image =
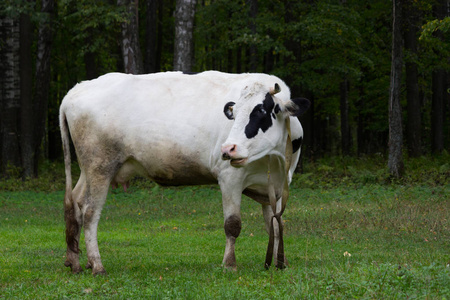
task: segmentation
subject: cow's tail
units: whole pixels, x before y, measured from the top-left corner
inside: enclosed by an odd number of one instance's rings
[[[66,185],[64,201],[64,214],[66,226],[66,231],[65,229],[67,248],[76,253],[80,253],[77,237],[79,233],[80,227],[76,218],[75,205],[73,201],[72,190],[71,162],[70,147],[70,134],[66,117],[65,113],[61,108],[60,115],[60,126],[63,149],[64,157],[65,170],[66,180]]]

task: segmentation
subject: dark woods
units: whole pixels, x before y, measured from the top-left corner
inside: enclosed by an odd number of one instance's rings
[[[295,97],[302,96],[313,101],[310,110],[301,120],[305,130],[304,157],[312,159],[325,155],[361,155],[378,153],[388,156],[395,141],[396,160],[402,160],[402,153],[411,156],[442,152],[450,148],[450,39],[449,2],[444,0],[394,1],[342,0],[338,1],[248,0],[116,0],[95,1],[91,0],[7,0],[0,3],[0,169],[2,176],[37,176],[38,164],[45,159],[56,160],[62,158],[58,122],[59,105],[66,92],[78,82],[94,78],[108,72],[146,73],[173,70],[198,72],[211,69],[229,72],[258,72],[271,73],[285,79]]]

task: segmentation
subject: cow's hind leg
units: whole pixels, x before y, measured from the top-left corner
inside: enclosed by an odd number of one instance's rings
[[[79,244],[82,225],[82,218],[80,209],[81,203],[83,203],[85,198],[86,190],[86,183],[84,173],[82,172],[78,181],[72,193],[73,199],[69,199],[72,201],[72,205],[69,210],[65,212],[66,214],[66,234],[67,248],[65,266],[70,267],[73,273],[79,273],[83,271],[79,261],[79,253],[80,255]]]
[[[87,197],[83,207],[82,208],[84,231],[88,260],[86,268],[91,269],[94,275],[101,274],[105,274],[106,272],[102,264],[98,246],[97,233],[98,225],[102,209],[106,199],[110,181],[108,178],[95,178],[95,185],[93,182],[87,183]]]

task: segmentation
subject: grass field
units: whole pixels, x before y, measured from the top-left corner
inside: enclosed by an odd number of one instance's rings
[[[449,155],[437,158],[425,158],[409,161],[404,179],[392,181],[386,174],[383,158],[359,159],[324,158],[319,162],[304,163],[304,174],[296,174],[291,187],[291,195],[285,214],[285,245],[289,268],[280,271],[263,267],[268,238],[265,232],[260,205],[244,197],[242,207],[243,228],[236,247],[238,271],[225,273],[221,265],[225,243],[220,191],[216,186],[165,188],[139,181],[126,193],[118,189],[109,193],[99,226],[99,245],[107,275],[93,277],[89,270],[75,276],[63,266],[65,253],[63,210],[63,170],[60,165],[48,165],[41,179],[23,182],[11,180],[0,182],[0,299],[85,299],[104,298],[131,299],[433,299],[450,299],[450,178]],[[86,263],[85,248],[82,240],[82,266]]]

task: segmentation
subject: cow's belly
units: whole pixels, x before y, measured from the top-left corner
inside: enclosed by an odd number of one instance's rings
[[[121,120],[114,125],[123,138],[120,146],[121,152],[125,154],[125,161],[115,176],[118,183],[123,182],[135,175],[146,177],[155,182],[162,185],[190,185],[217,184],[217,179],[211,170],[212,160],[216,160],[220,153],[220,147],[217,151],[215,140],[211,138],[212,134],[200,128],[199,124],[188,124],[178,121],[178,122],[154,118],[146,122],[140,123],[134,128],[128,127],[128,131],[123,131],[125,121]],[[215,150],[218,154],[213,159],[212,157]]]
[[[148,164],[144,166],[147,177],[161,185],[192,185],[213,184],[217,183],[217,180],[206,167],[189,157],[177,155],[172,157],[168,160],[160,157],[158,161],[154,161],[152,165]]]
[[[123,184],[136,175],[146,177],[155,182],[162,185],[192,185],[213,184],[217,183],[217,180],[207,167],[197,160],[180,153],[176,153],[172,150],[168,150],[163,153],[154,153],[144,158],[137,156],[132,156],[126,160],[114,176],[113,182]]]

